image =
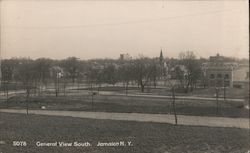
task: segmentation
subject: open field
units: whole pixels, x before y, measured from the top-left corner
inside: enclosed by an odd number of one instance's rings
[[[104,112],[96,112],[78,111],[74,111],[52,110],[41,110],[35,109],[33,110],[28,110],[28,114],[36,115],[59,116],[74,117],[88,119],[98,119],[107,120],[130,121],[142,122],[159,123],[163,123],[175,125],[178,123],[178,125],[198,126],[213,127],[219,127],[236,128],[249,129],[249,119],[247,118],[239,118],[217,117],[199,116],[181,115],[177,115],[177,120],[175,120],[175,116],[172,114],[155,114],[133,113],[126,113]],[[0,112],[4,113],[27,114],[27,110],[25,109],[0,109]]]
[[[215,88],[198,88],[194,90],[193,91],[193,92],[184,93],[183,91],[181,92],[178,90],[176,90],[176,95],[183,96],[191,96],[206,97],[210,97],[208,98],[214,97],[215,91],[216,93]],[[225,96],[228,98],[238,98],[243,99],[248,94],[244,88],[226,88],[225,92]],[[167,87],[161,86],[157,86],[155,89],[152,85],[149,89],[149,87],[145,87],[145,89],[144,93],[150,94],[161,95],[166,95],[171,96],[172,94],[169,88]],[[95,90],[106,91],[112,91],[120,93],[125,93],[125,87],[121,86],[104,86],[99,88],[97,87],[92,88]],[[140,88],[135,86],[129,86],[128,88],[128,92],[130,93],[139,94],[141,93]],[[222,87],[219,92],[220,97],[224,97],[224,91]],[[78,89],[83,90],[90,90],[90,88],[81,88],[81,87]]]
[[[212,153],[246,153],[249,148],[249,131],[247,130],[232,128],[212,128],[204,127],[182,126],[176,126],[167,124],[147,123],[142,123],[122,121],[83,119],[67,117],[53,117],[34,115],[28,115],[1,113],[1,119],[0,134],[1,140],[5,140],[6,144],[0,146],[2,152],[10,153],[19,152],[58,152],[62,153],[71,152],[77,153],[78,152],[100,153],[107,152],[130,152],[153,153],[163,152],[180,153],[198,153],[203,152]],[[51,142],[60,141],[69,142],[74,141],[83,142],[87,141],[94,145],[91,147],[38,147],[34,146],[37,141],[44,142]],[[95,146],[98,141],[106,142],[115,141],[130,141],[133,143],[133,147],[97,147]],[[20,140],[27,141],[29,147],[12,147],[11,145],[13,140]]]
[[[41,109],[42,106],[49,110],[61,110],[84,111],[92,111],[107,112],[142,113],[162,114],[166,114],[173,113],[172,100],[170,99],[143,97],[120,96],[100,95],[94,96],[93,101],[93,109],[92,104],[91,96],[79,93],[79,94],[55,97],[54,95],[38,96],[32,96],[29,100],[29,107],[33,109]],[[242,102],[224,101],[220,99],[219,104],[218,114],[216,114],[216,101],[204,100],[199,100],[177,99],[176,102],[176,108],[177,114],[187,115],[208,116],[238,117],[242,117],[246,118],[249,117],[249,110],[245,109]],[[19,95],[10,98],[8,102],[2,102],[0,106],[3,108],[26,108],[26,102],[25,95]]]
[[[103,85],[100,87],[95,86],[94,85],[92,89],[88,85],[83,83],[81,84],[77,84],[67,83],[66,88],[69,89],[74,89],[75,91],[80,90],[91,91],[89,90],[110,91],[118,93],[126,93],[125,88],[124,86],[120,84],[115,86],[111,85]],[[198,88],[196,89],[195,89],[191,92],[185,93],[181,90],[176,89],[176,95],[183,96],[191,96],[206,97],[210,97],[208,98],[214,97],[215,92],[215,88]],[[225,93],[226,97],[229,98],[236,98],[241,99],[245,98],[248,94],[249,93],[245,91],[249,91],[248,89],[240,88],[226,88]],[[166,95],[170,96],[172,94],[168,86],[156,86],[156,88],[153,86],[146,86],[145,89],[144,93],[148,94],[161,95]],[[138,94],[142,93],[140,89],[137,85],[131,85],[126,89],[128,89],[128,93]],[[8,86],[8,90],[16,90],[25,89],[24,85],[11,83],[6,86]],[[55,84],[49,84],[45,87],[50,90],[54,91],[55,86],[53,85]],[[219,95],[220,97],[224,97],[224,91],[222,87],[219,91]],[[2,91],[5,89],[3,85],[1,86],[0,87],[0,91]],[[62,94],[63,94],[63,84],[62,84],[60,89]],[[67,94],[73,91],[67,90]]]

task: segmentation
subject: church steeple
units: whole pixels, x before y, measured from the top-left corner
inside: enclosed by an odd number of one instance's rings
[[[162,48],[160,54],[159,60],[160,58],[160,63],[163,63],[163,60],[164,56],[163,58]]]
[[[164,59],[163,55],[162,50],[161,48],[159,60],[160,68],[160,77],[162,80],[162,78],[164,74]]]

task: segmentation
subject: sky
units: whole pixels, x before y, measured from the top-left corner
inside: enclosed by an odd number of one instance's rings
[[[247,0],[216,0],[210,1],[202,0],[190,1],[172,0],[152,0],[130,1],[120,0],[121,1],[98,0],[94,1],[82,0],[0,0],[0,26],[1,44],[1,58],[22,57],[38,58],[43,57],[57,59],[61,59],[74,56],[81,59],[104,58],[118,58],[121,53],[127,53],[134,57],[140,54],[149,57],[159,57],[161,48],[165,57],[178,57],[180,52],[193,51],[199,57],[208,57],[220,53],[221,55],[242,58],[248,58],[249,38],[248,23],[249,13]]]

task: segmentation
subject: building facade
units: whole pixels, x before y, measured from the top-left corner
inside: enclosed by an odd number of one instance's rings
[[[248,89],[249,83],[249,65],[239,65],[238,67],[234,69],[233,74],[233,87],[237,88],[241,88]]]
[[[204,75],[205,76],[208,87],[233,87],[234,80],[233,79],[234,71],[237,67],[238,66],[237,63],[231,62],[226,62],[224,57],[217,54],[216,56],[212,56],[209,58],[209,62],[205,63],[203,63],[202,67]]]
[[[131,56],[127,53],[125,54],[120,54],[120,58],[118,59],[123,60],[128,60],[126,61],[131,60],[132,60],[132,56]]]

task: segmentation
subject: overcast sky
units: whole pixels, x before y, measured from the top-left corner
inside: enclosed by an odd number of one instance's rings
[[[46,57],[58,59],[74,56],[84,59],[97,58],[118,58],[120,53],[128,53],[133,56],[140,54],[150,57],[154,57],[158,56],[162,47],[164,57],[178,57],[179,52],[190,50],[195,52],[198,57],[206,57],[219,53],[223,55],[244,58],[248,58],[248,42],[249,38],[248,25],[248,0],[192,1],[170,1],[166,0],[152,1],[113,1],[55,0],[1,0],[1,53],[3,58],[18,57],[29,57],[33,58]]]

